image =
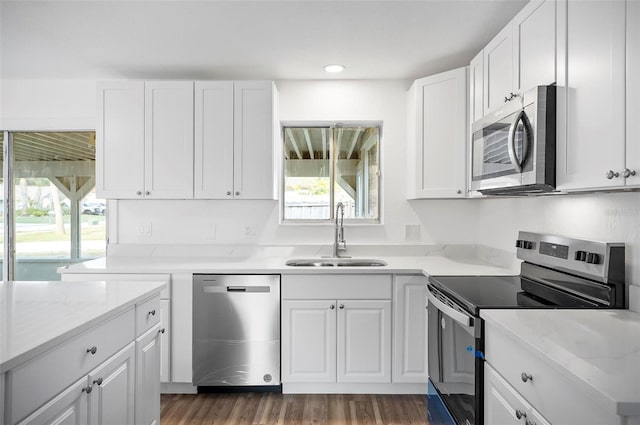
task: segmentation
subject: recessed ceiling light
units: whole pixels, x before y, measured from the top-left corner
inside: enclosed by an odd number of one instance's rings
[[[337,73],[341,72],[346,68],[342,65],[336,64],[328,64],[330,65],[325,65],[324,68],[325,71],[331,73]]]

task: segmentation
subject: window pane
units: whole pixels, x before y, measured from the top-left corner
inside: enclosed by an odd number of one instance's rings
[[[328,128],[285,128],[284,147],[284,219],[327,219],[331,217],[330,204],[330,168],[331,164],[330,151],[330,133]]]
[[[106,200],[96,198],[95,193],[95,189],[82,200],[80,205],[81,221],[81,257],[86,258],[91,258],[105,255],[106,245]]]
[[[379,180],[378,176],[379,164],[378,158],[379,142],[379,129],[375,127],[333,128],[335,144],[335,167],[334,180],[335,202],[342,202],[345,206],[345,218],[378,219]]]
[[[81,201],[95,188],[95,132],[25,132],[13,134],[14,150],[14,175],[15,179],[14,198],[16,229],[16,280],[55,280],[60,278],[55,269],[61,266],[77,262],[85,251],[82,247],[86,229],[91,225],[100,230],[91,233],[91,237],[105,240],[104,225],[104,216],[96,220],[81,213]],[[101,250],[91,251],[104,256],[104,241]]]

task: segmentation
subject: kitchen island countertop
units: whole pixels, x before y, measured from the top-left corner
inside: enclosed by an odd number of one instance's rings
[[[132,307],[137,303],[158,293],[166,286],[166,282],[149,282],[130,281],[110,282],[61,282],[57,281],[11,282],[0,282],[0,374],[20,364],[85,331],[93,326],[117,315]]]

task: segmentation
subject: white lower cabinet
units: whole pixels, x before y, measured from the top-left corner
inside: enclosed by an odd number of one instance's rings
[[[427,347],[427,325],[426,292],[427,278],[422,275],[394,275],[393,293],[393,382],[412,383],[426,383],[428,378]]]
[[[299,383],[312,384],[334,384],[335,386],[314,387],[329,392],[347,388],[338,386],[342,384],[391,383],[391,275],[308,275],[304,276],[282,275],[282,303],[281,308],[282,322],[282,381],[287,392],[287,384]]]
[[[73,424],[77,425],[96,424],[159,424],[160,406],[160,340],[162,329],[159,315],[151,314],[147,311],[159,304],[159,295],[156,294],[117,316],[106,321],[26,362],[15,367],[6,373],[6,382],[0,391],[0,395],[5,391],[6,410],[0,419],[0,423],[25,425],[46,424]]]
[[[135,425],[158,425],[160,422],[160,374],[159,376],[160,367],[161,347],[160,340],[163,330],[160,324],[158,324],[136,339],[136,358],[135,421]]]
[[[485,363],[484,370],[485,375],[484,386],[484,407],[485,423],[495,425],[511,425],[522,424],[523,420],[527,425],[551,425],[505,381],[488,363]]]
[[[391,302],[387,300],[299,300],[294,301],[283,301],[282,308],[283,367],[282,376],[283,382],[390,382],[391,334]]]

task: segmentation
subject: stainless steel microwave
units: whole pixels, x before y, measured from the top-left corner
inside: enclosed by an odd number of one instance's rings
[[[556,150],[556,86],[539,86],[534,89],[509,100],[505,98],[505,106],[472,124],[471,157],[471,190],[476,190],[488,195],[507,195],[530,194],[549,192],[555,190]]]

